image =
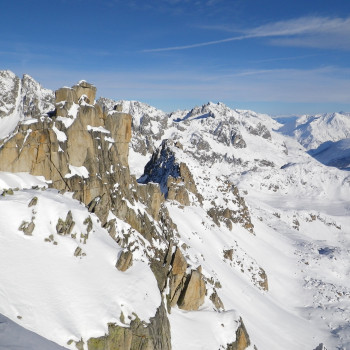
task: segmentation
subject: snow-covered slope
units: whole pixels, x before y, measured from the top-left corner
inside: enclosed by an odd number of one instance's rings
[[[338,113],[330,113],[319,115],[305,115],[295,120],[294,118],[289,122],[286,123],[279,131],[287,135],[295,137],[307,150],[318,148],[323,143],[329,141],[335,142],[350,137],[350,113],[340,112]]]
[[[346,138],[348,139],[343,139],[335,142],[329,141],[324,142],[317,148],[309,151],[309,154],[316,158],[317,160],[326,165],[336,167],[340,169],[346,170],[350,170],[350,138]]]
[[[21,122],[15,137],[18,143],[18,160],[23,149],[34,149],[26,155],[35,154],[37,139],[47,140],[41,132],[44,124],[52,146],[46,152],[39,148],[33,161],[35,172],[45,172],[47,179],[25,173],[1,172],[0,229],[2,268],[0,274],[0,313],[19,325],[70,349],[147,349],[184,349],[294,350],[299,349],[314,350],[322,342],[328,350],[350,348],[350,327],[349,323],[350,295],[349,263],[350,239],[349,216],[350,177],[348,172],[323,165],[307,153],[296,140],[276,131],[282,126],[270,117],[249,111],[233,110],[221,103],[211,103],[185,111],[168,114],[140,102],[99,99],[97,105],[77,102],[76,90],[93,88],[85,83],[59,93],[67,99],[56,103],[57,108],[75,108],[74,119],[62,115],[46,117],[28,124]],[[118,334],[136,339],[132,346],[119,343]],[[62,165],[54,181],[47,176],[57,173],[45,159]],[[125,155],[130,124],[132,128],[128,162]],[[7,142],[0,149],[0,157],[6,151]],[[6,346],[0,332],[0,346]],[[46,165],[38,167],[37,157]],[[127,260],[131,255],[133,259],[132,266]],[[170,326],[159,327],[159,322]]]
[[[2,190],[12,182],[13,186],[18,189],[10,193],[5,192],[0,203],[0,259],[2,267],[0,274],[0,280],[3,286],[0,295],[0,312],[27,329],[64,346],[94,336],[100,336],[107,333],[107,323],[125,324],[120,321],[120,314],[124,314],[126,325],[137,315],[146,322],[154,315],[161,301],[156,282],[149,267],[145,263],[136,261],[126,274],[114,268],[121,249],[100,225],[96,215],[89,213],[86,207],[71,198],[71,194],[60,195],[54,190],[46,189],[47,184],[29,175],[1,173]],[[57,228],[60,223],[69,221],[69,231],[59,234]],[[41,190],[31,188],[39,185]]]
[[[66,349],[30,331],[22,327],[18,324],[12,321],[8,318],[0,314],[0,350],[36,350],[40,349],[47,350],[62,350]]]

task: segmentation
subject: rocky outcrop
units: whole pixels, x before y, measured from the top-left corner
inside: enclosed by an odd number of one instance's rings
[[[204,303],[204,299],[206,294],[206,287],[202,275],[199,271],[193,270],[190,275],[186,279],[183,290],[180,295],[177,303],[178,303],[179,308],[186,310],[197,310]]]
[[[96,93],[97,90],[96,87],[89,83],[83,80],[77,84],[72,87],[76,94],[78,101],[82,99],[83,97],[83,101],[88,104],[94,105],[95,101]]]
[[[73,197],[79,200],[98,216],[102,225],[106,226],[113,237],[123,246],[124,250],[115,266],[123,272],[132,265],[132,250],[141,249],[145,257],[148,257],[160,290],[164,290],[168,271],[164,264],[170,264],[171,255],[168,256],[169,243],[173,241],[173,233],[176,229],[169,216],[166,209],[162,207],[164,196],[156,184],[138,184],[135,177],[130,174],[128,163],[129,144],[131,136],[131,115],[116,111],[104,113],[98,105],[93,105],[97,89],[84,81],[70,88],[63,88],[56,91],[55,111],[48,116],[38,116],[37,120],[30,123],[20,123],[14,135],[0,147],[0,171],[28,172],[34,175],[44,176],[50,186],[62,192],[69,191],[74,193]],[[130,349],[170,349],[170,332],[166,314],[160,309],[150,325],[145,328],[141,321],[132,323],[131,328],[122,328],[123,337],[132,334]],[[115,219],[107,220],[110,213],[130,225],[130,229],[141,234],[139,241],[131,240],[126,232],[117,231]],[[56,226],[57,233],[61,235],[71,235],[74,224],[72,213],[68,212],[66,217],[59,220]],[[24,222],[19,229],[28,235],[32,234],[35,226],[34,222]],[[77,247],[73,255],[80,258],[85,255],[81,247]],[[90,223],[86,222],[88,232],[79,241],[84,244],[89,235],[88,228]],[[155,246],[154,240],[159,241]]]
[[[234,343],[228,344],[226,349],[229,350],[243,350],[247,348],[250,344],[250,339],[245,327],[242,319],[240,319],[240,324],[236,332],[236,339]]]
[[[180,144],[169,140],[163,140],[161,146],[154,152],[150,161],[146,164],[144,173],[138,180],[139,183],[146,184],[150,182],[154,182],[159,184],[162,192],[166,199],[179,201],[178,202],[183,205],[190,205],[190,201],[189,192],[196,196],[197,200],[201,203],[203,198],[198,192],[195,182],[191,173],[186,164],[177,160],[173,147],[181,149]]]
[[[139,153],[143,155],[151,155],[155,150],[155,145],[158,144],[164,135],[164,132],[168,126],[168,115],[165,113],[153,107],[138,101],[118,101],[118,102],[105,98],[99,98],[97,102],[105,112],[112,110],[129,114],[133,116],[132,122],[133,136],[130,145],[136,153]]]
[[[65,220],[59,219],[57,224],[56,227],[57,234],[62,235],[70,235],[75,225],[75,223],[73,220],[72,214],[70,210],[67,214],[66,218]]]
[[[26,235],[31,235],[35,228],[35,225],[33,221],[28,222],[24,221],[23,221],[19,228],[20,231],[24,231],[22,232]]]
[[[96,338],[90,338],[87,343],[88,350],[171,350],[170,327],[165,308],[163,304],[161,304],[157,311],[156,315],[150,319],[150,324],[145,324],[136,317],[130,324],[130,327],[122,327],[111,323],[108,328],[108,334],[102,337]],[[122,315],[121,320],[124,319]]]
[[[167,180],[170,175],[173,178],[179,178],[180,174],[180,169],[179,165],[176,160],[174,153],[168,145],[167,140],[164,140],[159,148],[154,152],[150,161],[145,165],[144,173],[138,180],[139,183],[146,184],[150,182],[159,183],[162,192],[167,198],[168,194]]]
[[[122,251],[121,254],[120,254],[116,264],[116,268],[121,271],[125,271],[130,267],[131,267],[133,263],[133,259],[132,252],[128,251]]]
[[[231,231],[234,224],[238,223],[240,224],[251,233],[254,233],[254,226],[251,221],[250,213],[244,199],[240,194],[237,187],[233,185],[230,181],[225,181],[222,185],[218,187],[218,191],[222,192],[223,194],[227,194],[225,200],[227,204],[227,207],[223,207],[222,205],[216,205],[215,201],[211,201],[212,207],[208,210],[208,214],[219,227],[220,223],[224,223]],[[231,205],[235,206],[235,210],[229,208]]]
[[[265,139],[271,140],[271,134],[267,128],[266,126],[261,123],[258,123],[255,127],[252,126],[248,126],[247,129],[249,133],[253,135],[260,136]]]
[[[218,295],[215,289],[214,288],[214,292],[210,295],[210,299],[215,307],[216,310],[219,311],[223,311],[225,309],[224,305],[222,301]]]
[[[262,290],[268,291],[268,280],[265,270],[261,268],[259,269],[259,273],[260,281],[259,279],[258,283]]]
[[[185,276],[186,276],[187,262],[182,253],[180,249],[177,247],[171,264],[172,268],[169,279],[169,286],[170,288],[169,297],[170,306],[172,307],[176,305],[181,294],[183,287]]]
[[[85,95],[94,101],[96,88],[84,81],[70,88],[63,88],[56,91],[56,111],[48,116],[39,118],[30,124],[20,123],[15,134],[0,147],[0,171],[25,172],[42,176],[50,182],[50,186],[62,192],[69,191],[74,193],[74,197],[83,203],[100,218],[101,224],[107,227],[115,239],[127,249],[131,243],[126,237],[120,238],[116,236],[115,220],[107,220],[110,212],[127,223],[151,244],[152,252],[145,249],[145,244],[138,246],[155,262],[150,264],[157,272],[156,277],[162,287],[165,283],[167,272],[160,272],[161,269],[156,267],[160,261],[164,261],[169,243],[176,228],[162,206],[164,196],[156,184],[139,185],[129,171],[128,162],[129,143],[131,136],[131,115],[116,111],[104,113],[98,105],[90,105],[80,98]],[[160,240],[164,249],[152,245],[152,239]],[[146,212],[141,212],[134,207],[136,203],[141,203]],[[66,232],[62,220],[59,231]]]
[[[171,264],[171,269],[169,275],[169,293],[167,297],[168,303],[168,310],[176,305],[181,309],[186,310],[198,310],[203,303],[207,292],[205,281],[201,271],[201,266],[197,270],[193,270],[187,275],[187,262],[179,247],[177,247],[173,256]]]
[[[215,129],[211,131],[213,135],[214,135],[218,142],[222,143],[227,146],[231,145],[235,148],[242,149],[240,148],[245,148],[247,147],[246,143],[237,127],[234,126],[237,122],[233,119],[225,121],[221,121],[217,124]]]

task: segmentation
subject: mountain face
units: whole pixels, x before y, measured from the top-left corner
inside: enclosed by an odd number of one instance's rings
[[[346,138],[348,139],[343,139],[335,142],[327,141],[323,143],[317,148],[309,151],[308,153],[316,159],[322,163],[326,165],[336,167],[343,170],[350,170],[350,138]]]
[[[0,328],[0,349],[8,344],[15,348],[35,346],[47,349],[175,349],[236,349],[345,349],[350,346],[350,329],[347,310],[350,306],[350,283],[348,267],[350,246],[349,215],[350,176],[348,172],[323,165],[303,150],[291,131],[276,132],[282,125],[267,116],[248,111],[233,110],[220,103],[168,114],[140,102],[96,98],[96,87],[82,80],[71,88],[61,88],[54,93],[44,89],[29,76],[19,79],[10,71],[0,73],[1,99],[0,184],[2,193],[0,204],[0,257],[3,268],[0,272],[0,314],[7,328]],[[314,140],[317,128],[309,118],[305,118],[313,128]],[[320,142],[335,141],[324,136]],[[16,334],[26,335],[16,340]]]
[[[283,134],[293,136],[308,150],[309,154],[325,165],[336,167],[343,170],[349,170],[350,166],[350,113],[341,112],[339,113],[329,113],[321,115],[310,116],[306,115],[299,118],[293,118],[291,121],[287,122],[279,129]]]
[[[36,117],[42,113],[46,113],[54,109],[54,95],[52,91],[43,88],[32,78],[28,75],[24,75],[22,79],[18,78],[15,74],[10,71],[0,71],[0,138],[2,139],[12,133],[20,120],[34,116]]]
[[[286,135],[294,136],[307,150],[318,148],[322,143],[329,141],[335,142],[343,139],[350,138],[350,113],[340,112],[338,113],[330,113],[315,115],[305,115],[298,118],[293,118],[290,122],[286,122],[284,126],[279,130]]]

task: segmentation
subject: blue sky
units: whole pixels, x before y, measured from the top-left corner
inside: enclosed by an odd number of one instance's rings
[[[83,78],[98,87],[98,95],[115,99],[131,99],[145,102],[167,111],[193,107],[210,101],[215,102],[222,101],[232,108],[249,109],[275,115],[282,115],[339,111],[350,111],[350,0],[230,0],[129,0],[59,0],[53,1],[31,0],[1,0],[0,69],[10,69],[20,76],[25,73],[30,74],[45,87],[52,89],[72,85]]]

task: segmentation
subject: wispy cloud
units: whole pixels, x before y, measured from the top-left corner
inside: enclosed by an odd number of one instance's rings
[[[190,44],[186,45],[172,46],[160,48],[146,49],[142,52],[159,52],[166,51],[183,50],[225,43],[235,41],[258,38],[267,38],[274,39],[279,38],[279,41],[274,41],[270,42],[281,45],[307,46],[311,47],[334,48],[350,50],[350,17],[346,18],[310,17],[302,17],[300,18],[275,22],[253,28],[237,31],[240,35],[217,40]],[[218,27],[213,27],[213,29],[218,29]]]
[[[247,36],[237,36],[239,37],[234,37],[213,41],[211,41],[193,44],[186,45],[180,46],[175,46],[162,48],[150,49],[146,49],[142,51],[144,52],[158,52],[169,51],[182,50],[200,47],[213,45],[227,42],[234,41],[242,40],[247,38]]]
[[[276,57],[267,59],[251,60],[248,62],[257,63],[272,62],[287,61],[304,60],[302,59],[319,56],[321,55],[317,54],[310,54],[308,55],[304,55],[285,57]]]
[[[257,27],[248,31],[249,34],[257,37],[276,36],[288,36],[308,34],[313,34],[332,33],[335,35],[348,35],[350,32],[350,18],[338,18],[316,17],[302,17],[300,18],[272,23]]]

